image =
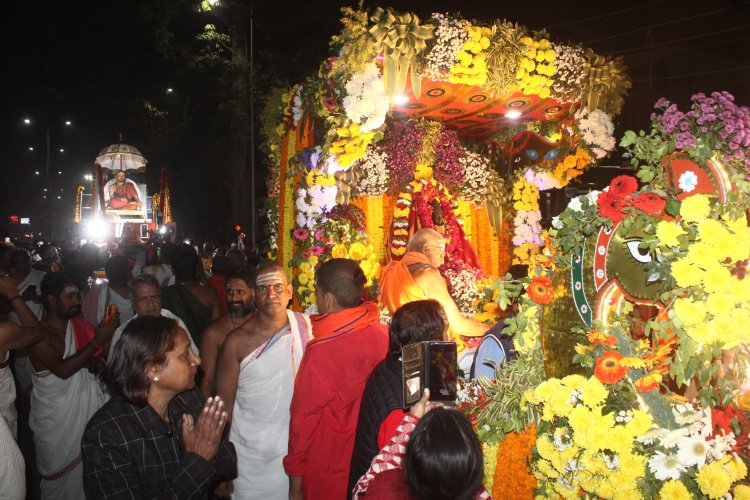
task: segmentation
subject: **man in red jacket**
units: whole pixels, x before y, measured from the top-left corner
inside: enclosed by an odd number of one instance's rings
[[[317,272],[316,293],[320,314],[311,318],[314,339],[308,343],[297,377],[295,390],[291,405],[291,417],[289,437],[289,453],[284,459],[284,467],[290,478],[290,500],[346,499],[349,470],[361,399],[365,384],[374,367],[384,358],[388,347],[388,329],[379,323],[379,310],[375,303],[362,301],[366,278],[357,263],[348,259],[333,259],[323,264]]]

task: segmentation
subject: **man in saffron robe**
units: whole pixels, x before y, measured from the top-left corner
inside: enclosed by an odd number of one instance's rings
[[[115,175],[115,183],[111,184],[108,189],[109,193],[109,199],[107,203],[107,208],[118,210],[140,210],[142,206],[135,183],[126,179],[125,171],[118,171]]]
[[[489,329],[489,325],[464,317],[449,293],[447,285],[438,268],[444,263],[445,251],[445,242],[441,234],[431,229],[419,229],[410,239],[407,248],[407,252],[400,261],[391,261],[383,270],[379,284],[381,291],[380,302],[389,308],[391,315],[404,304],[418,300],[434,299],[442,305],[448,319],[450,339],[457,341],[459,351],[464,347],[459,336],[480,337]]]
[[[309,342],[297,376],[296,385],[291,405],[291,417],[289,435],[289,453],[284,459],[284,467],[290,478],[289,498],[293,500],[346,500],[349,470],[362,394],[367,380],[374,367],[385,357],[389,340],[387,328],[379,323],[379,310],[375,303],[362,301],[366,277],[357,263],[348,259],[333,259],[324,263],[317,272],[316,295],[320,314],[311,317],[314,339]]]

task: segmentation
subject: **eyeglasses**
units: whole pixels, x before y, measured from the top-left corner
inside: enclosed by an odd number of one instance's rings
[[[255,293],[263,295],[268,294],[271,289],[277,294],[279,294],[285,289],[285,285],[279,283],[271,285],[259,285],[255,287]]]

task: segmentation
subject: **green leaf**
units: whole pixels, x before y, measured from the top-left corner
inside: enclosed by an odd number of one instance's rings
[[[678,216],[681,204],[681,202],[675,198],[668,198],[665,208],[666,213],[674,217]]]

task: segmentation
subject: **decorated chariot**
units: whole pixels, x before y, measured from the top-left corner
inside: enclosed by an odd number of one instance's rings
[[[409,237],[420,228],[433,228],[445,236],[447,257],[441,270],[462,313],[481,321],[497,323],[509,301],[520,300],[520,313],[505,319],[505,334],[512,336],[518,359],[498,366],[495,379],[471,381],[461,390],[460,405],[475,425],[485,451],[485,484],[496,498],[727,498],[750,498],[750,489],[745,485],[748,432],[745,410],[750,283],[746,278],[750,247],[746,212],[750,187],[745,177],[750,163],[750,112],[725,92],[694,96],[690,111],[660,99],[650,132],[626,132],[619,143],[631,159],[632,170],[614,179],[609,186],[567,199],[562,190],[616,149],[613,120],[630,85],[621,62],[506,21],[483,24],[437,13],[424,22],[416,16],[378,9],[371,14],[344,8],[343,31],[331,40],[332,53],[314,77],[270,97],[263,121],[270,171],[265,212],[269,219],[268,253],[287,269],[295,289],[294,307],[313,312],[315,267],[327,258],[346,257],[357,260],[368,278],[368,292],[376,298],[381,266],[404,255]],[[505,274],[513,263],[527,266],[527,276],[519,280]]]

